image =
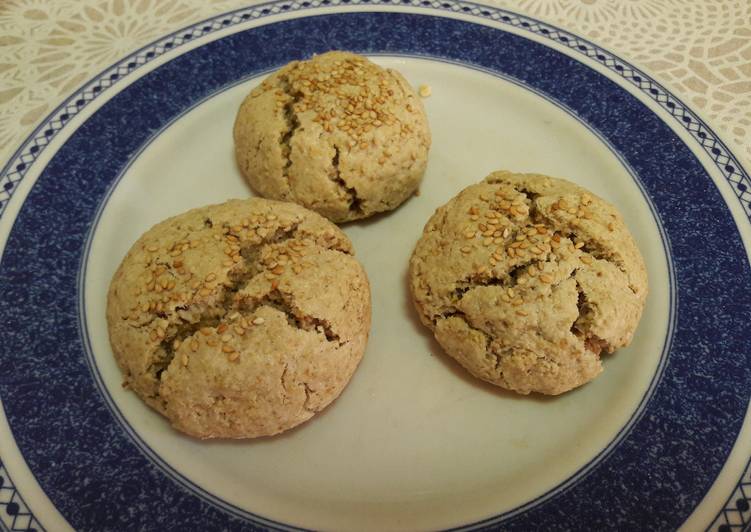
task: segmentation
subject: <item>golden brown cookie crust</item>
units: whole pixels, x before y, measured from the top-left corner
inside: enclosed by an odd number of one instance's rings
[[[442,347],[475,376],[518,393],[559,394],[588,382],[601,372],[600,351],[611,352],[630,343],[642,313],[648,291],[645,263],[619,212],[611,204],[569,181],[535,174],[516,174],[502,171],[491,174],[481,183],[468,187],[436,212],[427,224],[410,261],[410,288],[422,322],[432,329]]]
[[[111,344],[126,385],[171,421],[177,429],[200,438],[247,438],[277,434],[308,419],[335,399],[345,387],[364,353],[370,326],[370,293],[365,271],[352,255],[351,242],[334,224],[298,205],[257,198],[233,201],[192,210],[161,222],[145,233],[132,247],[113,277],[108,296],[107,317]]]
[[[264,197],[292,201],[308,207],[335,222],[354,220],[396,208],[416,191],[425,171],[431,138],[422,102],[402,76],[394,70],[381,68],[360,55],[344,52],[329,52],[305,61],[294,61],[268,77],[246,97],[239,110],[234,127],[235,153],[239,168],[254,190]]]

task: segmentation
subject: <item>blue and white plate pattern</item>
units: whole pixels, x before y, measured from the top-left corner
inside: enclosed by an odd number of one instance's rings
[[[0,523],[8,530],[152,530],[501,528],[505,529],[746,530],[751,522],[751,423],[748,412],[751,391],[751,271],[746,247],[751,233],[751,180],[736,158],[700,118],[654,80],[618,57],[558,28],[493,7],[457,1],[283,0],[231,12],[171,34],[129,56],[90,81],[45,119],[0,172],[0,368],[0,392],[5,430],[0,430]],[[100,310],[110,274],[137,235],[163,216],[227,197],[249,195],[232,164],[230,126],[238,101],[260,77],[286,62],[333,49],[353,50],[403,70],[412,83],[430,82],[434,95],[425,101],[435,138],[423,193],[390,215],[347,227],[374,287],[374,329],[366,358],[350,386],[328,411],[288,435],[255,443],[197,443],[184,438],[118,386]],[[620,205],[647,258],[651,285],[650,301],[633,346],[607,359],[603,377],[579,390],[558,399],[516,398],[471,381],[439,354],[402,303],[404,262],[429,213],[461,188],[500,168],[545,172],[580,181]],[[385,260],[371,241],[394,246],[393,261]]]

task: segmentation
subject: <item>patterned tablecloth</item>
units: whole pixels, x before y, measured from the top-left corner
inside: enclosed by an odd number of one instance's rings
[[[713,127],[747,167],[751,161],[751,2],[747,0],[520,0],[495,0],[494,4],[552,23],[589,39],[644,70],[681,98]],[[85,81],[117,60],[162,35],[211,16],[249,4],[241,0],[6,0],[0,3],[0,160],[5,162],[22,141],[45,116]]]

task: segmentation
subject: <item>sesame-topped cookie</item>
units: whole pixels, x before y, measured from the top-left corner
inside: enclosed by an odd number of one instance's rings
[[[518,393],[560,394],[590,381],[602,371],[600,354],[628,345],[640,320],[648,290],[645,263],[619,212],[609,203],[571,182],[541,175],[495,172],[478,184],[466,188],[436,212],[428,222],[412,256],[409,275],[411,292],[422,322],[433,330],[435,337],[446,352],[477,377]]]
[[[294,204],[256,198],[195,209],[166,220],[151,228],[133,245],[113,277],[108,294],[107,318],[112,349],[124,376],[124,385],[169,419],[176,429],[200,438],[248,438],[276,434],[304,422],[335,399],[345,387],[364,353],[370,326],[370,292],[365,272],[353,255],[350,241],[335,225],[315,213]]]
[[[426,115],[420,99],[404,78],[396,71],[382,68],[359,55],[343,52],[329,52],[305,61],[291,62],[267,78],[245,98],[238,112],[234,127],[235,154],[240,170],[253,188],[264,197],[296,202],[317,212],[335,222],[343,222],[367,217],[376,213],[394,209],[416,191],[425,171],[431,139]]]

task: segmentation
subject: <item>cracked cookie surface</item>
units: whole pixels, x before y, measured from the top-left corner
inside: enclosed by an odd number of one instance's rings
[[[381,68],[360,55],[344,52],[328,52],[308,60],[289,63],[266,79],[245,98],[238,112],[234,127],[235,153],[239,168],[254,190],[264,197],[297,202],[336,222],[350,221],[394,209],[416,191],[425,171],[431,138],[422,102],[402,76],[394,70]]]
[[[645,263],[619,212],[609,203],[571,182],[536,174],[517,174],[500,171],[490,175],[483,181],[465,189],[437,211],[428,222],[410,260],[409,287],[422,322],[431,329],[444,350],[477,377],[518,393],[560,394],[590,381],[602,371],[600,352],[611,352],[630,343],[642,313],[648,291]]]
[[[334,400],[348,383],[363,354],[370,328],[370,290],[365,272],[353,255],[350,241],[335,225],[313,212],[294,204],[256,198],[195,209],[161,222],[145,233],[131,248],[112,279],[108,296],[107,315],[111,345],[117,362],[124,375],[124,384],[171,421],[175,428],[196,437],[248,438],[279,433],[307,420]]]

